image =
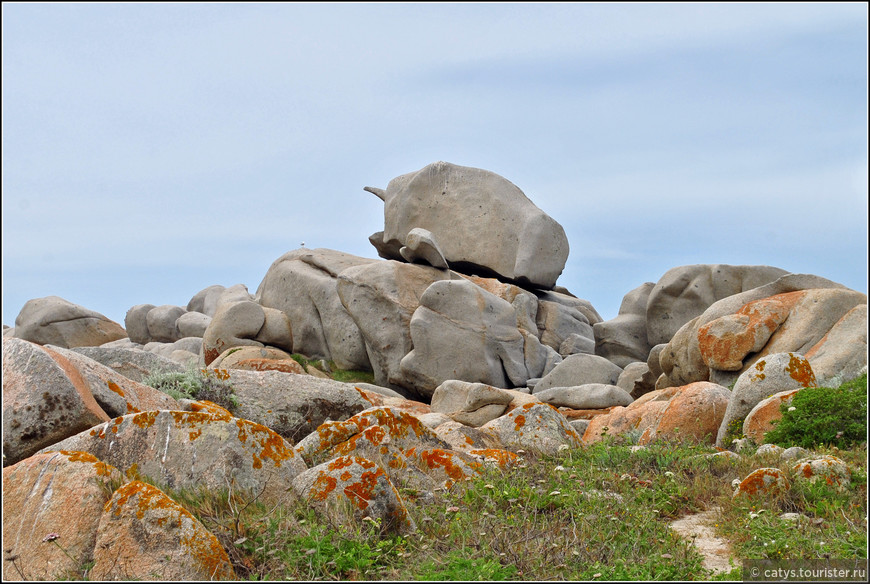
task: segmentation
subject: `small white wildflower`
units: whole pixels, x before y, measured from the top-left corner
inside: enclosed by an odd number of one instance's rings
[[[553,496],[561,494],[560,491],[556,490],[549,492],[549,496]]]
[[[670,471],[667,471],[663,474],[668,477],[673,477],[674,475],[674,473]]]
[[[750,512],[749,515],[751,519],[755,519],[755,518],[759,517],[759,515],[758,513]]]
[[[796,407],[794,406],[792,406],[788,408],[788,411],[795,411],[796,409]]]
[[[559,465],[555,467],[554,468],[554,472],[565,472],[566,470],[563,466]]]
[[[495,488],[494,485],[490,484],[486,484],[484,487],[484,488],[489,489],[493,489]]]
[[[560,451],[565,451],[569,450],[570,447],[566,444],[562,444],[558,447],[557,451],[562,452]]]

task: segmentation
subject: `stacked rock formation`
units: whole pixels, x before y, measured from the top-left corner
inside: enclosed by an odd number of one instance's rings
[[[553,453],[600,439],[604,433],[633,433],[640,444],[660,439],[688,439],[725,446],[742,433],[760,442],[782,403],[803,387],[833,385],[867,371],[867,296],[818,276],[794,274],[769,266],[692,265],[675,268],[627,293],[616,318],[604,322],[592,305],[555,284],[569,256],[565,231],[506,179],[487,171],[438,162],[391,180],[386,189],[366,187],[384,202],[384,230],[369,238],[381,259],[368,259],[329,249],[297,249],[276,259],[253,295],[244,285],[207,287],[183,306],[140,304],[127,311],[124,328],[97,313],[55,297],[31,300],[3,336],[4,545],[21,561],[4,564],[4,578],[54,579],[68,575],[73,565],[39,545],[45,533],[61,533],[74,557],[93,564],[92,578],[233,579],[232,566],[216,538],[160,489],[136,480],[141,472],[171,489],[227,486],[257,492],[270,502],[302,497],[316,508],[349,498],[353,521],[371,517],[389,531],[404,533],[416,529],[401,493],[406,486],[424,503],[432,491],[476,475],[483,466],[519,463],[523,452]],[[151,372],[185,371],[192,366],[231,383],[237,404],[231,412],[209,402],[175,399],[142,383]],[[372,371],[375,384],[339,382],[321,369]],[[104,552],[111,541],[124,542],[120,565]],[[143,523],[175,526],[142,539]],[[72,500],[80,511],[74,518],[61,512]],[[170,549],[181,537],[188,548]]]

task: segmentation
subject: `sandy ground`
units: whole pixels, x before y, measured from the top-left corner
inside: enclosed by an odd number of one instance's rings
[[[706,569],[711,570],[715,573],[729,572],[739,564],[734,560],[731,566],[731,551],[727,542],[720,538],[716,537],[713,526],[719,514],[719,508],[712,508],[704,512],[684,517],[671,523],[670,527],[681,536],[689,541],[693,541],[695,546],[704,558],[703,564]]]

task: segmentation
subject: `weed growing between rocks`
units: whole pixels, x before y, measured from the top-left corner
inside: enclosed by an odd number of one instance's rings
[[[220,372],[227,370],[215,370],[190,368],[184,372],[166,371],[155,372],[146,377],[142,383],[165,393],[176,399],[205,400],[210,401],[232,412],[237,408],[239,404],[231,384],[227,379],[229,375]]]

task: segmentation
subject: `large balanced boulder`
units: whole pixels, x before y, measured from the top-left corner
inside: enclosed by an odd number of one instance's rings
[[[534,388],[535,393],[554,387],[574,387],[592,383],[597,383],[609,385],[616,385],[623,370],[619,367],[606,359],[597,355],[581,354],[575,354],[567,357],[537,383]]]
[[[494,275],[506,280],[551,289],[564,268],[569,252],[568,240],[562,227],[530,201],[520,189],[504,178],[489,171],[436,161],[420,170],[394,178],[385,190],[366,188],[384,201],[384,232],[371,237],[382,257],[403,261],[402,247],[420,247],[408,238],[416,228],[425,230],[429,248],[438,248],[440,255],[451,268],[461,272]],[[405,254],[414,259],[425,259],[425,253],[409,251]]]
[[[288,317],[294,338],[294,346],[286,349],[313,358],[333,360],[340,369],[353,370],[371,370],[364,338],[353,319],[344,306],[337,291],[338,275],[347,268],[377,261],[327,249],[311,249],[301,248],[284,254],[270,266],[256,293],[256,300],[262,307],[280,310]]]
[[[66,348],[85,346],[97,346],[127,337],[127,333],[119,324],[96,312],[75,304],[55,295],[26,301],[15,321],[13,336],[42,345],[50,344]]]

